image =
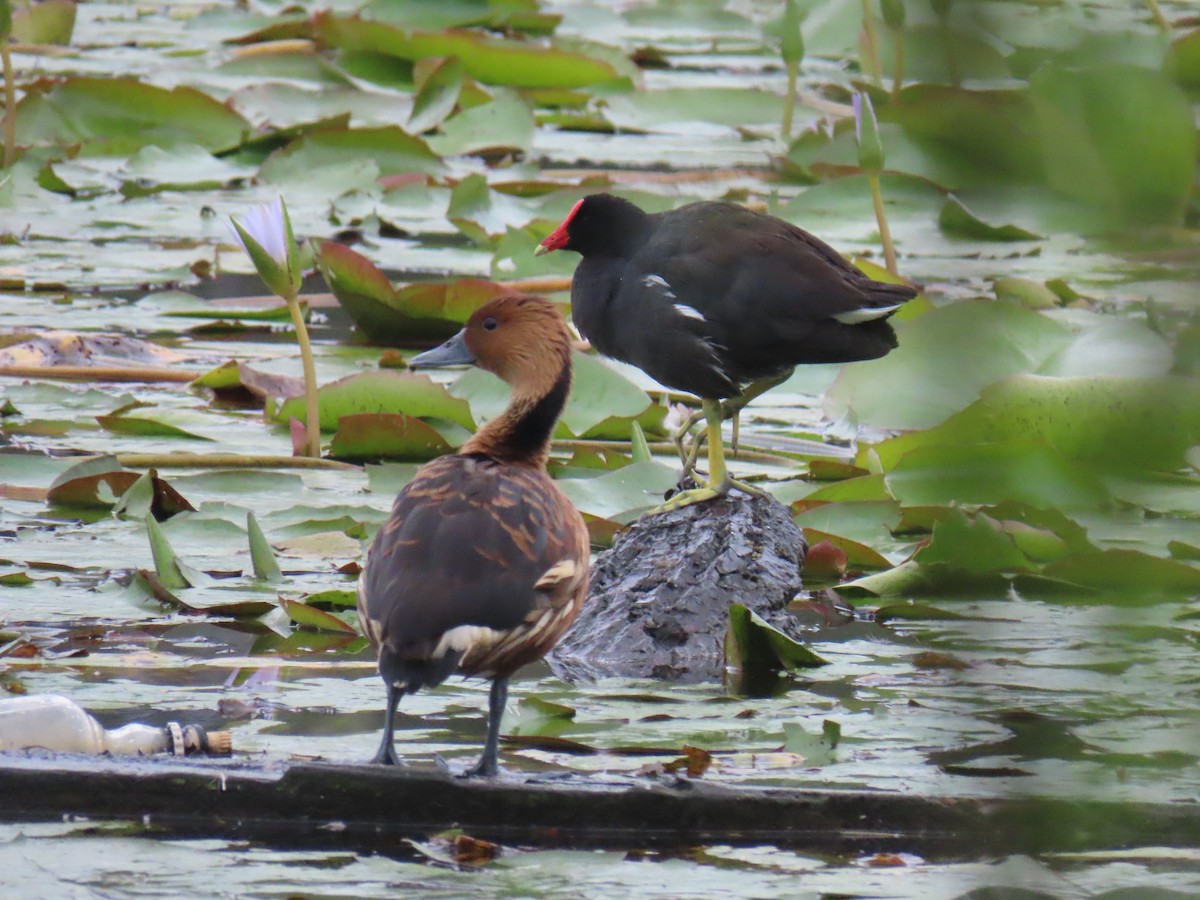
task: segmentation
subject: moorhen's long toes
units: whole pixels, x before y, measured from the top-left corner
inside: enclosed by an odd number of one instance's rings
[[[918,291],[910,286],[878,282],[865,275],[819,239],[786,221],[725,202],[701,202],[650,215],[630,202],[609,194],[595,194],[578,201],[562,224],[539,245],[537,253],[571,249],[582,255],[572,283],[573,318],[580,332],[601,353],[637,366],[664,386],[693,393],[705,401],[725,400],[730,405],[716,412],[703,408],[708,430],[710,482],[704,490],[717,497],[723,493],[725,467],[719,422],[788,376],[795,364],[841,363],[882,357],[897,345],[888,318]],[[685,435],[676,439],[686,469],[690,456],[683,451]]]
[[[513,393],[506,411],[485,425],[456,452],[425,465],[399,495],[373,543],[358,586],[359,622],[376,652],[387,693],[384,733],[374,763],[399,764],[393,741],[395,710],[402,696],[440,683],[455,672],[492,678],[484,755],[470,774],[495,775],[508,676],[548,652],[576,619],[587,592],[590,544],[583,518],[545,472],[551,436],[572,383],[570,335],[561,314],[547,300],[510,294],[479,307],[456,338],[409,361],[414,366],[477,364],[507,380]]]

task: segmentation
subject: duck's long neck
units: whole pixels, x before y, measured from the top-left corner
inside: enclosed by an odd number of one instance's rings
[[[568,354],[555,380],[542,390],[515,390],[508,405],[501,415],[486,424],[458,450],[463,455],[482,454],[508,463],[544,467],[548,461],[551,439],[555,426],[568,398],[572,377],[572,368]]]

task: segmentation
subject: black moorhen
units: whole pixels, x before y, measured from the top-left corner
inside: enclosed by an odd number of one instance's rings
[[[513,392],[505,412],[482,427],[459,451],[427,463],[397,497],[389,518],[375,538],[357,588],[360,624],[375,650],[388,695],[383,737],[374,763],[399,764],[393,740],[394,715],[401,696],[441,683],[454,672],[491,678],[487,739],[480,761],[468,774],[495,775],[500,727],[510,674],[547,653],[577,618],[586,595],[589,573],[589,538],[582,517],[546,473],[551,435],[568,395],[572,376],[570,335],[561,313],[548,301],[535,297],[511,294],[488,301],[473,314],[461,332],[441,346],[412,358],[412,366],[480,365],[509,382]]]
[[[661,384],[700,396],[707,425],[709,449],[708,485],[676,494],[661,510],[724,495],[734,483],[727,475],[720,433],[722,419],[789,376],[795,364],[840,363],[882,357],[897,345],[888,317],[917,293],[915,287],[873,281],[818,238],[783,220],[727,202],[696,202],[668,212],[649,214],[622,198],[601,192],[578,201],[560,226],[537,247],[535,255],[561,249],[577,251],[583,257],[574,274],[571,297],[575,325],[600,353],[638,366]],[[682,451],[682,440],[695,421],[689,421],[675,438]]]

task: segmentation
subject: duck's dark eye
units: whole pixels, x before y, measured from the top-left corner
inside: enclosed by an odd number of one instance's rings
[[[482,323],[483,328],[488,331],[494,331],[498,326],[498,320],[494,317],[487,317]]]

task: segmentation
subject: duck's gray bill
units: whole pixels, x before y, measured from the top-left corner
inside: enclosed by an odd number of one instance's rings
[[[439,346],[419,354],[408,361],[410,368],[429,368],[470,365],[476,362],[475,358],[466,346],[465,339],[465,329]]]

